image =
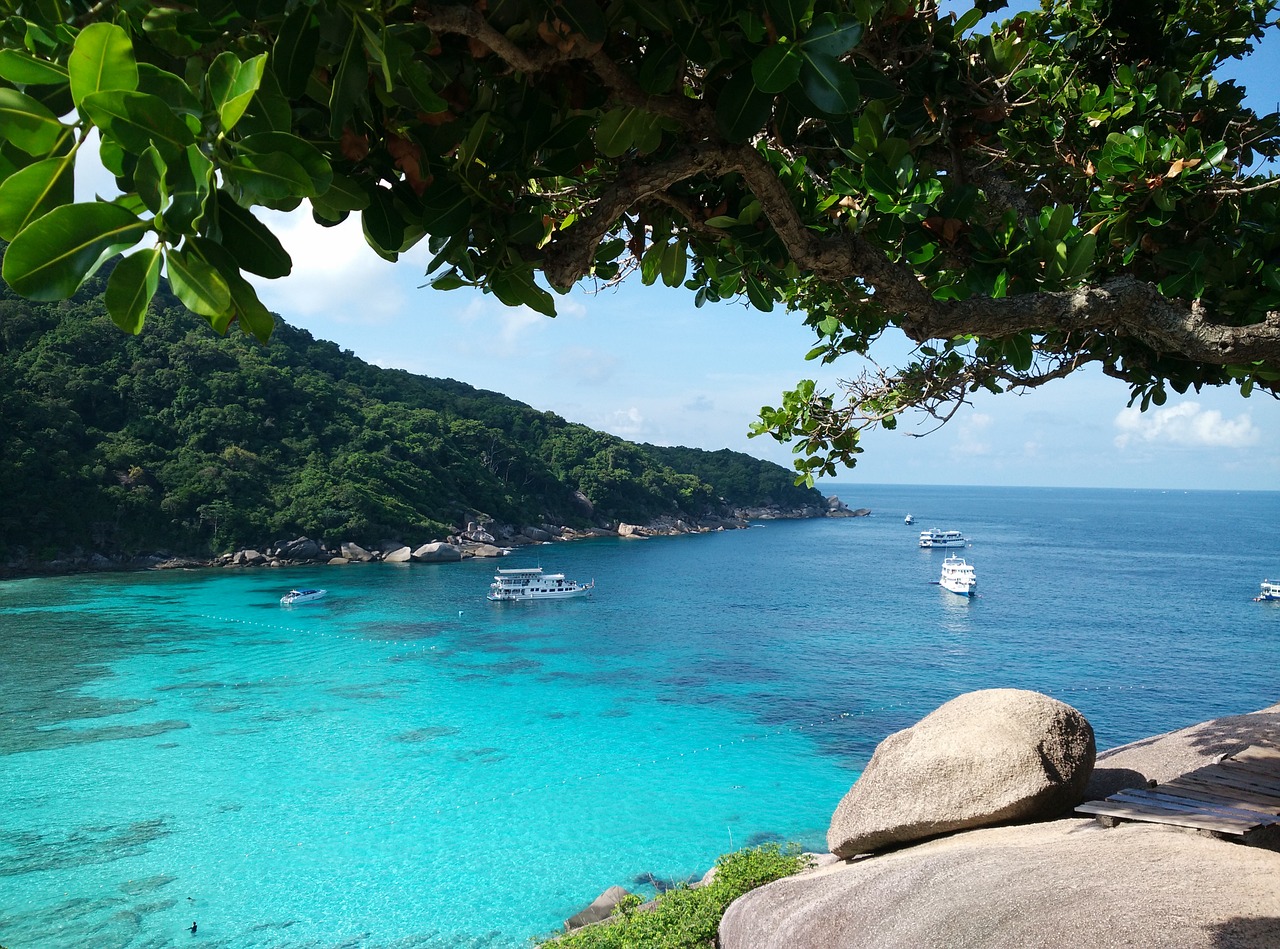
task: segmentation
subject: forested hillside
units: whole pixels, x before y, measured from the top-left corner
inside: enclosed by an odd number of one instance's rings
[[[41,560],[78,547],[111,555],[159,549],[202,555],[299,535],[377,544],[386,538],[443,536],[478,515],[506,523],[583,525],[620,520],[643,522],[664,514],[717,515],[730,506],[776,504],[790,508],[823,503],[819,492],[792,486],[788,470],[740,453],[660,448],[629,443],[485,390],[373,366],[282,322],[266,347],[236,332],[221,338],[162,289],[141,336],[122,334],[105,314],[101,275],[65,303],[35,304],[0,288],[0,562],[20,554]],[[577,490],[591,502],[592,512],[574,495]]]

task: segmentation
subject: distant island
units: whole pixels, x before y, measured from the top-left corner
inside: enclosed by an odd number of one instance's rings
[[[739,526],[747,518],[849,515],[841,502],[795,484],[788,468],[741,453],[635,444],[465,383],[376,367],[281,320],[267,347],[233,330],[224,339],[161,286],[140,337],[120,332],[105,313],[106,273],[91,278],[71,301],[33,304],[0,285],[0,482],[0,576],[128,566],[169,561],[224,562],[241,550],[281,551],[305,538],[325,557],[347,544],[379,553],[435,541],[496,543],[608,533],[638,535]]]

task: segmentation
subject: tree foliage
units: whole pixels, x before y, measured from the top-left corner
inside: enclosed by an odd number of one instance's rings
[[[162,282],[150,306],[145,335],[121,334],[103,312],[113,277],[99,275],[66,303],[30,303],[0,285],[0,560],[23,548],[39,560],[79,547],[114,554],[166,549],[195,555],[266,544],[303,534],[337,543],[348,539],[379,547],[386,539],[420,542],[444,537],[473,519],[489,518],[517,527],[547,523],[581,526],[681,514],[694,517],[728,514],[724,496],[747,505],[770,503],[776,491],[738,497],[741,484],[773,484],[787,477],[786,468],[738,453],[718,453],[716,466],[626,442],[498,395],[455,382],[378,368],[284,323],[277,324],[267,347],[240,335],[222,341],[184,309]],[[795,489],[785,500],[791,508],[823,503],[818,491]],[[589,516],[574,496],[580,490],[595,507]]]
[[[582,280],[611,281],[638,270],[641,281],[688,287],[698,303],[735,299],[796,310],[818,336],[810,357],[828,362],[866,349],[894,325],[919,345],[906,365],[846,382],[847,400],[803,383],[763,413],[755,431],[797,440],[802,474],[828,473],[856,456],[858,431],[916,406],[944,418],[973,391],[1039,386],[1092,363],[1126,382],[1143,408],[1191,387],[1227,384],[1275,393],[1280,385],[1280,245],[1276,181],[1252,170],[1276,155],[1280,118],[1244,107],[1242,88],[1214,77],[1271,29],[1276,0],[1056,0],[983,27],[1000,0],[982,0],[961,15],[941,13],[933,0],[264,0],[121,1],[19,0],[0,28],[0,237],[12,240],[2,276],[17,292],[37,300],[66,299],[102,261],[124,253],[106,294],[116,324],[137,333],[162,269],[182,303],[224,333],[233,325],[265,339],[273,323],[243,274],[279,278],[292,264],[261,213],[307,206],[322,225],[358,214],[371,249],[389,259],[426,239],[437,289],[476,286],[506,302],[554,315],[555,294]],[[74,203],[72,175],[91,130],[122,194],[108,201]]]

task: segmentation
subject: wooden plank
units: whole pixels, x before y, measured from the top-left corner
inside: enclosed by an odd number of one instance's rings
[[[1242,800],[1228,794],[1216,794],[1200,789],[1183,788],[1170,785],[1161,785],[1154,789],[1139,789],[1143,793],[1149,793],[1165,795],[1188,801],[1201,801],[1223,807],[1238,808],[1267,815],[1280,815],[1280,808],[1271,804],[1258,804]],[[1132,794],[1135,789],[1126,789],[1118,793]]]
[[[1263,781],[1272,784],[1280,784],[1280,759],[1273,763],[1253,760],[1245,761],[1228,760],[1221,763],[1218,767],[1232,773],[1252,775]]]
[[[1280,788],[1276,788],[1264,782],[1259,782],[1237,773],[1227,772],[1220,769],[1202,769],[1184,774],[1176,780],[1192,780],[1207,784],[1213,784],[1234,788],[1251,793],[1273,796],[1280,795]]]
[[[1257,823],[1226,818],[1217,818],[1198,814],[1173,812],[1141,805],[1112,803],[1104,801],[1086,803],[1078,806],[1075,812],[1188,827],[1240,836],[1255,828]]]
[[[1187,775],[1161,786],[1167,787],[1172,786],[1179,787],[1196,788],[1222,796],[1245,800],[1258,804],[1271,805],[1280,804],[1280,794],[1263,789],[1200,776]]]
[[[1188,775],[1176,779],[1159,786],[1163,788],[1181,791],[1204,792],[1246,803],[1269,807],[1280,807],[1280,799],[1273,795],[1263,794],[1217,782],[1199,780]]]
[[[1128,792],[1122,791],[1107,798],[1108,802],[1129,803],[1156,807],[1174,812],[1203,814],[1212,817],[1222,817],[1234,820],[1253,821],[1257,827],[1272,823],[1280,823],[1280,817],[1246,809],[1233,807],[1197,800],[1186,799],[1144,791]]]

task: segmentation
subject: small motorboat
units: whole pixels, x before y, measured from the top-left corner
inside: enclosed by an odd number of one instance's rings
[[[290,606],[320,600],[326,596],[328,590],[322,589],[309,589],[295,589],[290,591],[280,599],[281,605]]]
[[[913,514],[907,513],[904,518],[904,525],[911,525],[914,523],[914,519]]]

